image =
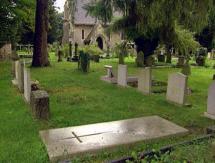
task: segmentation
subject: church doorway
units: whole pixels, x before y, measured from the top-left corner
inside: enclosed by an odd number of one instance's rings
[[[103,39],[100,37],[98,37],[96,41],[98,46],[102,51],[103,49]]]

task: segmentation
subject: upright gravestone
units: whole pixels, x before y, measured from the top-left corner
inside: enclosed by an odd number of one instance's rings
[[[19,61],[14,61],[12,64],[12,74],[14,72],[13,76],[14,74],[14,79],[12,80],[12,84],[16,86],[18,86],[18,67]]]
[[[18,69],[19,61],[15,61],[15,79],[18,80]]]
[[[24,96],[27,103],[30,103],[31,89],[31,84],[30,71],[26,68],[24,68]]]
[[[127,65],[123,65],[119,64],[118,67],[118,73],[117,84],[121,86],[125,86],[123,87],[127,86],[127,77],[128,79],[127,70]]]
[[[151,94],[152,82],[152,77],[151,72],[152,72],[150,67],[146,67],[148,68],[141,69],[139,73],[138,80],[138,90],[145,94]]]
[[[17,75],[18,79],[18,87],[21,93],[24,93],[24,63],[20,61],[18,62],[18,66],[17,70],[18,70],[17,74],[18,76]]]
[[[215,121],[215,80],[209,88],[208,93],[207,108],[207,113],[206,111],[205,116],[211,119],[214,119]]]
[[[175,73],[170,75],[169,76],[168,83],[167,94],[166,99],[167,97],[167,101],[175,103],[181,105],[185,105],[186,101],[186,97],[187,83],[188,77],[180,73]]]

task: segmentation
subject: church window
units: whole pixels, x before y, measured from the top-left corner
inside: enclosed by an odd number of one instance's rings
[[[82,39],[85,39],[85,32],[86,31],[82,30]]]

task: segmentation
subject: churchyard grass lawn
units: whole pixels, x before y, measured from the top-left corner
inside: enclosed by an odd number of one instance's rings
[[[113,150],[105,150],[93,156],[89,155],[74,158],[73,162],[99,162],[137,153],[149,149],[157,149],[162,146],[177,142],[183,140],[191,139],[204,133],[204,127],[215,124],[214,121],[208,119],[202,116],[206,110],[207,90],[211,82],[214,71],[211,67],[207,68],[192,67],[192,74],[189,80],[189,86],[193,91],[192,95],[187,100],[192,103],[192,107],[180,107],[166,102],[165,93],[158,94],[154,94],[150,96],[145,96],[133,88],[123,88],[101,81],[100,77],[106,74],[104,67],[105,64],[113,65],[115,72],[117,67],[117,59],[101,60],[101,63],[97,63],[91,62],[90,72],[85,74],[77,70],[77,63],[70,63],[65,61],[60,63],[56,63],[56,59],[52,54],[51,58],[52,62],[52,66],[47,68],[37,68],[31,69],[31,73],[32,79],[40,81],[40,87],[48,91],[50,96],[51,118],[49,122],[40,122],[33,119],[30,112],[29,106],[25,104],[23,98],[16,88],[11,85],[11,74],[10,76],[11,64],[4,62],[0,62],[0,111],[1,115],[0,122],[0,162],[48,162],[48,157],[44,146],[39,137],[39,130],[81,125],[127,119],[145,116],[156,115],[160,116],[190,130],[190,134],[182,137],[163,139],[140,143],[130,147],[120,147]],[[167,82],[168,74],[174,72],[180,71],[180,69],[172,68],[162,68],[158,69],[153,69],[153,79],[160,81]],[[134,63],[134,59],[125,59],[129,67],[129,75],[137,75],[138,71]],[[210,148],[210,141],[195,145],[200,148],[203,147],[202,150]],[[180,149],[174,152],[176,158],[184,161]],[[208,160],[212,159],[212,155],[205,152],[201,152],[200,159],[208,155]],[[184,147],[188,151],[193,147]],[[192,154],[195,155],[195,149]],[[195,160],[195,157],[190,160]]]

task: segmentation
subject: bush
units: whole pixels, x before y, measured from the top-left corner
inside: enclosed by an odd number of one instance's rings
[[[102,55],[104,53],[100,48],[95,45],[91,44],[93,45],[85,45],[85,46],[81,48],[81,51],[85,52],[83,53],[87,53],[91,56],[89,57],[96,62],[99,62],[100,55]]]
[[[117,56],[119,57],[119,64],[124,64],[124,59],[127,55],[128,57],[128,50],[127,41],[123,41],[123,42],[119,44],[116,44],[115,48],[114,46],[114,53],[118,55]]]
[[[63,46],[63,51],[65,58],[68,58],[69,56],[69,46],[70,45],[66,44]]]
[[[84,50],[87,54],[88,53],[93,56],[97,55],[98,56],[103,54],[103,52],[98,46],[94,45],[89,45],[85,46]]]

